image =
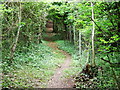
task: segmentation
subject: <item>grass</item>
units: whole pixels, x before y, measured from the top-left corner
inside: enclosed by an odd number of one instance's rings
[[[70,68],[66,70],[64,70],[64,77],[72,77],[70,76],[76,77],[77,74],[79,74],[87,63],[89,61],[85,58],[89,56],[87,50],[83,51],[81,57],[77,54],[79,52],[75,49],[74,45],[67,41],[56,41],[59,46],[59,48],[69,53],[70,55],[71,53],[72,58],[72,62]],[[96,65],[102,67],[103,71],[103,73],[101,76],[101,72],[99,72],[97,77],[99,82],[97,86],[97,87],[102,89],[110,87],[110,88],[114,87],[115,88],[117,87],[116,82],[114,78],[113,73],[111,70],[110,64],[105,62],[99,59],[102,57],[107,60],[108,60],[108,59],[107,55],[103,54],[101,54],[97,53],[96,56]],[[117,64],[120,57],[120,55],[116,52],[115,54],[115,52],[111,55],[110,53],[109,57],[112,63],[117,62]],[[114,67],[114,70],[117,77],[118,81],[120,81],[119,78],[120,74],[119,71],[120,73],[119,67]],[[82,87],[80,83],[76,83],[76,86],[77,84],[79,88]]]
[[[62,40],[59,40],[55,42],[59,45],[58,49],[59,48],[69,53],[70,54],[75,54],[76,50],[74,46],[74,45],[67,41]]]
[[[2,86],[5,87],[23,88],[34,87],[34,88],[37,87],[42,88],[46,87],[47,83],[47,82],[54,73],[55,69],[59,67],[57,66],[64,61],[64,56],[63,54],[59,52],[54,50],[45,44],[49,42],[43,41],[43,43],[38,45],[34,45],[32,48],[28,48],[30,49],[29,52],[25,53],[21,53],[17,52],[15,53],[14,62],[11,67],[3,64],[4,69],[9,70],[8,68],[11,68],[8,74],[7,72],[7,75],[4,75],[3,80]]]
[[[73,76],[75,77],[76,73],[77,75],[79,71],[80,72],[82,69],[80,64],[80,60],[78,58],[77,60],[74,58],[78,57],[75,55],[77,55],[77,51],[73,44],[71,44],[71,43],[67,41],[60,40],[55,42],[57,43],[59,47],[57,47],[69,53],[72,57],[72,63],[70,64],[70,68],[65,70],[64,71],[64,77],[67,77],[65,78]]]
[[[64,77],[67,77],[65,78],[70,77],[72,77],[70,76],[76,77],[82,70],[86,64],[88,62],[86,58],[87,56],[86,57],[87,53],[87,52],[84,51],[82,55],[81,54],[81,58],[79,54],[78,56],[78,51],[73,44],[68,41],[58,40],[60,41],[56,41],[56,43],[57,43],[59,47],[57,47],[67,52],[71,55],[72,59],[72,61],[69,69],[64,70]]]

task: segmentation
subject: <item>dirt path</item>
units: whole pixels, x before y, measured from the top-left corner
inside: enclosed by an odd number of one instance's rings
[[[55,48],[53,49],[58,50],[63,53],[66,57],[64,63],[61,64],[60,68],[57,69],[55,73],[52,77],[50,81],[49,80],[47,88],[73,88],[74,82],[73,78],[69,78],[65,79],[67,78],[62,78],[63,74],[63,71],[66,69],[68,69],[71,62],[71,56],[67,53],[64,51],[57,48],[57,44],[55,42],[51,42],[47,45],[50,47]]]

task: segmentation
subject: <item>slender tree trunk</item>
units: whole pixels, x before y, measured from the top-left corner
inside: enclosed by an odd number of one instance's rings
[[[73,26],[73,30],[74,38],[73,36],[74,40],[74,44],[75,46],[76,39],[76,35],[75,26]]]
[[[0,3],[0,51],[2,51],[2,26],[3,14],[2,10],[3,8],[2,3]],[[0,52],[0,62],[1,64],[2,62],[2,52]],[[2,68],[2,64],[0,66],[0,68]],[[1,78],[0,76],[0,80],[2,80],[2,76]],[[3,69],[0,71],[3,72]],[[1,90],[2,90],[2,87],[0,87]],[[1,73],[0,75],[1,76]]]
[[[71,26],[69,26],[69,39],[71,43],[72,41],[72,37]]]
[[[19,23],[18,29],[15,41],[11,50],[11,59],[13,59],[15,50],[16,48],[19,37],[21,27],[20,22],[21,24],[21,2],[18,3],[20,3],[18,15],[19,20],[18,24]]]
[[[93,21],[92,22],[92,26],[93,24],[92,29],[92,66],[95,66],[95,57],[94,44],[94,37],[95,25]],[[93,3],[91,1],[92,13],[92,18],[94,21],[94,14]]]
[[[81,44],[81,33],[82,35],[81,30],[79,30],[79,52],[80,58],[82,53]]]
[[[2,42],[1,44],[2,38],[2,25],[3,13],[2,11],[3,7],[1,1],[0,3],[0,9],[1,7],[0,12],[0,25],[1,23],[0,28],[0,46],[2,50]]]
[[[39,25],[39,29],[37,41],[38,45],[40,43],[42,43],[41,40],[41,27]]]
[[[66,29],[67,29],[66,32],[67,36],[67,40],[69,40],[69,26],[67,24]]]
[[[41,24],[39,24],[38,36],[37,41],[38,45],[39,43],[43,43],[41,41],[42,36],[41,38],[42,33],[41,35],[42,31],[41,28]],[[39,19],[41,19],[40,17]]]

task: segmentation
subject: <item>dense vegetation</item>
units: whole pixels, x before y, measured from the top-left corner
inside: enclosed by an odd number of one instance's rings
[[[73,60],[71,65],[73,69],[64,71],[70,76],[72,73],[76,78],[76,88],[113,88],[120,89],[120,41],[120,2],[85,2],[81,3],[71,2],[54,2],[50,3],[40,2],[5,2],[0,4],[0,12],[2,13],[1,17],[2,25],[2,66],[2,77],[3,75],[2,82],[2,87],[15,87],[13,88],[20,87],[37,87],[34,82],[35,82],[42,87],[47,87],[43,84],[46,83],[54,73],[54,70],[59,66],[58,64],[63,62],[64,56],[59,52],[52,52],[53,50],[47,46],[47,42],[43,40],[46,36],[57,43],[59,45],[58,49],[59,48],[67,52],[71,55]],[[46,22],[50,20],[53,21],[53,33],[56,34],[51,37],[47,36],[46,31]],[[89,79],[85,80],[81,79],[81,76]],[[84,73],[85,75],[80,75]]]

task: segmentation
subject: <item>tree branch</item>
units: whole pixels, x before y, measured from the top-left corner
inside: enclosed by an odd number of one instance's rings
[[[95,24],[98,28],[99,30],[106,34],[100,27],[101,26],[97,26],[99,25],[91,18],[91,19]]]
[[[109,63],[111,67],[120,67],[120,62],[118,63],[112,63],[109,61],[102,58],[100,59],[102,60]]]
[[[113,64],[111,62],[102,58],[100,59],[102,60],[109,63],[109,64]]]

